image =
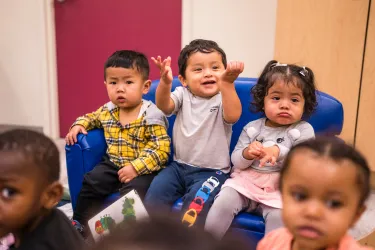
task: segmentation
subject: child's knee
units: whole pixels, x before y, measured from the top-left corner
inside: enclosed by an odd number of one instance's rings
[[[283,227],[283,222],[282,218],[281,209],[272,209],[272,211],[268,212],[264,219],[265,219],[266,228],[266,232],[264,233],[267,233],[273,230]]]

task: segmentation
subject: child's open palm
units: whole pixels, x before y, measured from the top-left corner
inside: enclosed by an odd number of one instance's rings
[[[173,76],[171,66],[171,57],[168,56],[167,58],[162,61],[160,56],[159,55],[156,59],[153,57],[151,57],[152,60],[156,65],[159,68],[162,82],[167,84],[171,84],[173,79]]]
[[[242,72],[243,72],[244,68],[244,64],[243,62],[235,61],[233,62],[229,62],[226,69],[221,76],[221,81],[227,83],[233,83]]]

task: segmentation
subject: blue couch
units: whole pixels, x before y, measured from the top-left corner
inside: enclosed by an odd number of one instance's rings
[[[73,208],[75,207],[77,198],[81,187],[84,174],[92,169],[101,159],[106,149],[106,145],[102,130],[96,129],[89,132],[87,136],[80,134],[78,137],[78,142],[72,146],[66,146],[66,156],[68,176],[71,199]],[[339,135],[342,129],[343,123],[343,108],[341,103],[330,95],[318,91],[318,105],[317,110],[308,120],[314,128],[317,135],[327,135],[332,136]],[[250,121],[260,118],[261,114],[256,114],[249,111],[251,99],[250,90],[256,83],[256,79],[240,77],[236,80],[235,84],[237,92],[242,103],[242,115],[239,121],[233,127],[233,133],[230,148],[232,152],[243,127]],[[230,231],[244,234],[248,239],[253,248],[264,235],[264,222],[262,217],[248,213],[241,213],[234,218]],[[154,81],[148,94],[144,96],[145,99],[155,101],[155,90],[159,81]],[[171,137],[175,116],[168,118],[169,122],[168,133]],[[119,193],[108,196],[108,204],[119,198]],[[175,202],[173,209],[178,211],[182,206],[181,199]],[[180,85],[179,80],[174,78],[172,89]]]

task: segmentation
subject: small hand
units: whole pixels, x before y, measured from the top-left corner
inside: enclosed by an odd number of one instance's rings
[[[86,130],[83,126],[79,125],[76,125],[72,127],[66,136],[65,139],[67,145],[74,145],[77,141],[77,136],[79,133],[83,133],[83,134],[87,135],[87,131]]]
[[[163,83],[170,84],[172,83],[173,77],[171,66],[171,57],[168,56],[167,58],[162,61],[160,56],[159,55],[156,59],[153,57],[151,57],[152,60],[160,70],[161,80]]]
[[[134,178],[138,176],[138,174],[132,165],[131,166],[130,164],[125,166],[118,171],[119,179],[119,181],[123,183],[127,183],[134,179]]]
[[[279,148],[276,146],[271,146],[273,147],[269,147],[263,148],[262,153],[263,154],[259,157],[260,159],[259,167],[262,167],[266,165],[267,163],[273,166],[274,166],[279,155]]]
[[[221,81],[227,83],[233,83],[242,72],[243,72],[244,68],[244,63],[242,62],[235,61],[233,62],[229,62],[226,69],[221,76]]]
[[[249,144],[247,148],[244,149],[243,154],[244,158],[248,159],[249,160],[253,160],[260,157],[262,155],[263,145],[259,142],[257,141],[255,141],[250,144]]]

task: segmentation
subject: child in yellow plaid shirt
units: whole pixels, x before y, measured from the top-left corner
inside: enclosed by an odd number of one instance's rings
[[[110,101],[96,111],[78,118],[72,126],[66,137],[66,144],[71,145],[77,142],[77,133],[87,134],[87,130],[98,128],[103,128],[107,146],[107,153],[102,161],[91,171],[85,175],[82,186],[73,215],[73,225],[83,234],[83,227],[91,217],[99,211],[105,197],[119,190],[123,194],[135,188],[142,199],[145,195],[153,178],[166,163],[170,153],[170,139],[166,131],[168,123],[164,114],[151,102],[142,99],[143,94],[148,93],[151,83],[149,79],[149,65],[146,57],[141,53],[128,50],[114,52],[105,63],[105,84]]]

